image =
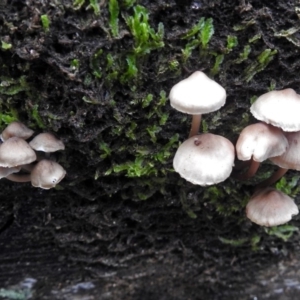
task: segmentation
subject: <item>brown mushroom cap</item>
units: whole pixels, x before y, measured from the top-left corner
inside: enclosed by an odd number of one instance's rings
[[[300,120],[299,116],[300,106],[300,96],[293,89],[289,88],[284,90],[276,91],[272,91],[264,94],[259,97],[251,106],[250,110],[254,117],[259,120],[277,127],[281,128],[285,131],[300,131]]]
[[[181,144],[176,153],[173,162],[173,166],[176,172],[178,172],[181,176],[191,183],[205,186],[221,182],[228,178],[232,170],[234,163],[234,147],[229,140],[221,136],[208,133],[207,134],[197,135],[190,138]]]
[[[288,141],[289,145],[289,146],[286,151],[282,155],[270,158],[271,161],[275,164],[282,168],[289,169],[300,170],[300,154],[299,156],[300,150],[300,132],[286,132],[285,135]]]
[[[2,141],[5,141],[12,137],[18,137],[26,140],[27,139],[31,137],[33,135],[34,131],[30,129],[26,126],[20,122],[16,121],[15,121],[11,123],[2,131],[1,137]]]
[[[270,187],[268,187],[257,191],[251,198],[246,207],[246,213],[248,218],[253,222],[259,225],[268,227],[280,225],[290,221],[293,215],[297,215],[299,212],[298,208],[293,199],[283,193],[282,192]]]
[[[0,145],[0,166],[3,167],[13,167],[31,163],[32,162],[36,160],[36,154],[32,148],[30,147],[26,141],[18,137],[12,137],[7,140]]]
[[[288,147],[288,143],[287,139],[281,129],[261,122],[254,124],[250,125],[244,128],[240,134],[239,138],[237,142],[236,147],[237,156],[239,160],[248,160],[252,159],[258,162],[261,162],[271,157],[280,155],[284,153]]]
[[[53,161],[49,160],[43,159],[36,164],[31,173],[31,182],[34,187],[39,187],[45,189],[49,189],[54,187],[63,179],[66,174],[66,172],[61,165]]]
[[[226,92],[224,88],[216,82],[208,77],[201,71],[196,71],[191,75],[187,78],[174,85],[171,90],[169,96],[170,102],[172,107],[181,112],[190,114],[195,115],[199,115],[215,111],[222,107],[225,103],[226,97]]]
[[[40,133],[42,134],[38,134],[29,144],[33,149],[37,151],[50,152],[54,152],[60,150],[64,150],[65,148],[64,143],[60,140],[56,138],[53,134],[49,133]]]

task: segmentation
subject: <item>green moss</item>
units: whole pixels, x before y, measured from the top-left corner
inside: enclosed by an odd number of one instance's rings
[[[197,48],[201,49],[201,55],[203,55],[207,54],[207,50],[209,42],[214,34],[214,29],[213,22],[212,18],[206,19],[202,17],[197,24],[192,27],[192,29],[187,32],[182,38],[184,40],[188,40],[188,42],[182,50],[182,58],[183,62],[185,62],[189,59],[192,54],[192,51]]]
[[[92,8],[94,12],[95,15],[99,15],[100,14],[100,10],[99,1],[97,0],[89,0],[89,4],[88,4],[86,9]],[[82,9],[80,8],[84,5],[85,5],[86,0],[76,0],[74,1],[73,2],[73,8],[76,10]]]
[[[2,128],[4,124],[7,125],[14,121],[17,121],[19,119],[17,110],[12,108],[9,111],[3,112],[0,113],[0,125]]]
[[[249,242],[249,238],[245,238],[231,239],[226,238],[219,236],[219,240],[224,244],[229,245],[236,247],[243,246],[244,244]]]
[[[119,22],[118,18],[119,14],[119,8],[118,1],[116,0],[109,0],[109,7],[110,17],[110,21],[109,21],[112,34],[113,37],[118,37],[119,33],[118,22]]]
[[[227,43],[226,52],[228,53],[232,51],[234,47],[235,48],[238,44],[238,40],[236,36],[232,36],[231,35],[227,36]]]
[[[1,43],[1,48],[4,50],[8,50],[12,48],[12,44],[8,43],[6,43],[6,42],[2,40]]]
[[[274,58],[274,57],[277,53],[277,50],[265,49],[265,50],[261,52],[253,62],[248,66],[244,72],[244,76],[243,79],[247,82],[248,82],[258,73],[264,70],[267,66]]]
[[[134,14],[130,16],[125,17],[125,20],[133,36],[134,40],[134,54],[138,56],[143,55],[149,53],[153,50],[158,49],[164,47],[163,36],[164,38],[164,25],[161,23],[158,24],[158,28],[157,32],[150,26],[149,21],[149,14],[146,8],[142,6],[138,5],[133,8]]]
[[[291,196],[294,197],[300,192],[300,187],[298,184],[300,177],[299,175],[295,175],[297,176],[293,176],[288,182],[285,177],[282,177],[276,184],[276,189],[282,191],[282,192]]]
[[[35,121],[39,128],[43,129],[46,128],[46,127],[41,118],[38,111],[38,105],[36,104],[37,105],[33,105],[31,112],[31,115],[32,117]]]
[[[49,32],[50,24],[50,20],[48,16],[49,15],[43,14],[45,15],[41,15],[40,19],[41,19],[42,26],[45,32]]]
[[[213,76],[219,73],[221,66],[222,63],[224,59],[224,55],[217,55],[215,61],[215,63],[213,67],[210,72],[211,75]]]
[[[0,77],[0,94],[12,96],[17,94],[23,91],[27,91],[29,88],[27,81],[25,76],[21,76],[21,77],[17,79],[13,79],[8,77]]]
[[[72,60],[70,65],[73,70],[79,70],[79,64],[80,66],[79,61],[78,59],[74,59]]]
[[[299,231],[299,228],[291,225],[280,225],[282,226],[277,226],[268,228],[264,228],[265,231],[268,235],[275,236],[281,239],[286,242],[287,240],[291,238],[294,233]]]

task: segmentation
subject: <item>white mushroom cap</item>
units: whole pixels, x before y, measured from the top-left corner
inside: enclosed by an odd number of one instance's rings
[[[216,82],[207,77],[204,73],[200,71],[195,71],[192,75],[173,86],[170,92],[169,97],[172,107],[181,112],[195,115],[199,115],[215,111],[217,110],[225,104],[226,96],[226,92],[224,88]]]
[[[0,166],[3,167],[13,167],[31,163],[32,162],[36,160],[36,154],[32,148],[30,147],[26,141],[20,138],[16,137],[12,137],[7,140],[0,145]]]
[[[274,126],[282,128],[285,131],[300,131],[300,120],[299,116],[300,106],[300,96],[293,89],[289,88],[284,90],[276,91],[272,91],[264,94],[259,97],[252,105],[250,109],[251,112],[256,119],[263,121]]]
[[[3,131],[1,134],[1,140],[4,141],[12,137],[18,137],[26,140],[27,139],[31,137],[33,135],[34,131],[30,129],[22,123],[17,121],[13,121],[15,122],[10,123]]]
[[[262,122],[250,125],[244,128],[240,134],[239,138],[236,145],[236,150],[238,159],[243,161],[252,159],[258,162],[261,162],[271,157],[280,155],[284,153],[288,147],[288,142],[284,134],[280,128],[274,127],[271,125],[269,125]]]
[[[205,186],[218,183],[223,181],[229,177],[234,163],[234,147],[229,140],[221,136],[208,133],[207,134],[197,135],[190,138],[181,144],[176,153],[173,162],[173,166],[176,172],[178,172],[181,176],[191,183]]]
[[[60,140],[56,138],[53,134],[49,133],[39,133],[32,141],[31,140],[29,144],[34,150],[38,151],[49,152],[54,152],[60,150],[64,150],[65,148],[64,143]]]
[[[289,145],[289,146],[286,151],[282,155],[270,158],[271,161],[275,164],[282,168],[289,169],[300,170],[300,154],[299,156],[300,150],[300,132],[287,132],[285,133],[284,133],[288,141]]]
[[[257,191],[251,198],[246,207],[246,213],[248,218],[253,222],[259,225],[268,227],[280,225],[290,221],[293,215],[297,215],[299,212],[298,208],[294,202],[294,200],[280,191],[270,187]]]
[[[66,172],[62,166],[54,161],[43,159],[36,164],[31,173],[31,182],[34,187],[39,187],[45,189],[49,189],[54,187],[65,177],[66,173]]]

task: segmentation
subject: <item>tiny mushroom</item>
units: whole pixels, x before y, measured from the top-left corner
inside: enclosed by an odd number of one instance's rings
[[[300,106],[300,97],[291,87],[286,89],[277,91],[271,91],[260,96],[251,106],[250,110],[254,117],[259,120],[272,125],[283,129],[283,131],[300,131],[300,120],[299,116]]]
[[[65,177],[66,173],[66,172],[61,165],[53,161],[45,159],[43,159],[36,164],[31,173],[31,182],[34,187],[39,187],[43,189],[49,189],[54,187]]]
[[[202,186],[215,184],[223,181],[229,177],[234,163],[234,147],[229,140],[221,136],[208,133],[206,134],[197,135],[190,138],[181,144],[176,153],[173,162],[174,170],[179,173],[181,177],[194,184],[202,185]]]
[[[201,115],[207,113],[215,111],[221,108],[225,104],[226,98],[226,92],[224,88],[216,82],[208,77],[201,71],[196,71],[191,75],[187,78],[174,85],[171,90],[169,96],[170,102],[172,107],[181,112],[193,115],[192,124],[190,132],[189,137],[191,137],[198,134],[199,129],[201,121]]]
[[[12,137],[17,137],[21,138],[25,140],[29,138],[33,135],[34,131],[30,129],[26,126],[20,122],[17,121],[13,121],[15,122],[10,123],[3,131],[1,134],[1,140],[4,141],[5,141]]]
[[[49,153],[49,152],[53,152],[66,149],[65,148],[64,143],[60,140],[56,138],[53,134],[49,133],[41,133],[31,140],[29,144],[33,149],[37,151],[41,151]]]
[[[294,200],[280,191],[270,187],[269,187],[256,191],[249,201],[246,207],[246,214],[249,219],[253,222],[261,226],[266,226],[268,227],[280,225],[286,223],[291,220],[292,216],[298,214],[299,212],[298,208],[294,202]]]
[[[236,151],[238,159],[244,161],[251,160],[250,166],[246,172],[242,174],[237,175],[236,177],[241,180],[245,180],[253,176],[256,172],[261,162],[271,157],[283,154],[289,146],[288,141],[281,129],[265,123],[259,122],[260,123],[253,124],[246,127],[241,132],[236,145]]]
[[[18,166],[25,164],[28,164],[36,160],[36,154],[32,148],[30,147],[26,141],[18,137],[12,137],[7,140],[0,145],[0,166],[3,167],[9,167],[7,168]]]

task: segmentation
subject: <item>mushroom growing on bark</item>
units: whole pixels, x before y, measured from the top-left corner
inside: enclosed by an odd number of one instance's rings
[[[201,71],[196,71],[191,75],[187,78],[174,85],[171,90],[169,96],[170,102],[172,107],[181,112],[193,115],[191,128],[190,132],[189,137],[191,137],[198,134],[199,129],[201,122],[201,115],[207,113],[215,111],[222,107],[225,103],[226,97],[226,92],[224,88],[216,82],[208,77]]]
[[[29,164],[34,161],[36,160],[36,154],[32,148],[30,147],[26,141],[20,138],[16,137],[12,137],[7,140],[0,145],[0,166],[3,167],[12,167],[19,166],[25,164]]]
[[[250,109],[254,117],[260,120],[273,125],[274,126],[279,127],[285,132],[291,132],[291,135],[285,134],[290,145],[286,152],[293,152],[294,147],[291,141],[293,139],[298,140],[294,134],[298,131],[300,131],[300,120],[299,116],[300,106],[300,95],[290,88],[278,91],[272,91],[262,95],[253,103]],[[268,179],[259,184],[258,188],[267,186],[272,184],[282,177],[286,173],[288,169],[294,167],[287,167],[290,165],[285,163],[286,167],[282,164],[279,164],[280,168]],[[271,159],[276,165],[279,159],[275,158]],[[279,156],[285,157],[285,154]]]
[[[174,170],[179,173],[181,177],[192,183],[204,186],[218,183],[223,181],[229,177],[234,163],[234,147],[229,140],[221,136],[208,133],[206,134],[197,135],[190,138],[181,144],[176,153],[173,162]]]
[[[286,89],[277,91],[271,91],[260,96],[251,106],[250,110],[254,117],[259,120],[277,127],[281,127],[283,131],[291,132],[300,130],[300,120],[299,116],[300,106],[300,97],[291,87]]]
[[[44,159],[40,161],[34,166],[34,167],[31,173],[31,182],[34,187],[39,187],[45,189],[49,189],[54,187],[65,177],[66,173],[66,172],[62,166],[54,161]]]
[[[253,222],[259,225],[268,227],[280,225],[286,223],[291,220],[292,216],[298,214],[299,212],[298,208],[294,202],[294,200],[280,191],[270,187],[269,187],[256,191],[249,201],[246,207],[246,214],[249,219]]]
[[[54,152],[65,149],[64,143],[60,140],[56,138],[53,134],[49,133],[40,133],[30,141],[29,145],[35,150],[37,151],[41,151],[49,153],[50,152]]]
[[[15,122],[10,123],[3,131],[1,134],[1,140],[4,141],[5,141],[12,137],[17,137],[21,138],[25,140],[29,138],[33,135],[34,131],[30,129],[26,126],[20,122],[17,121],[13,121]]]
[[[259,122],[260,123],[253,124],[246,127],[241,132],[236,145],[236,151],[238,159],[244,161],[250,161],[250,165],[248,169],[245,173],[234,176],[241,180],[245,180],[253,176],[256,172],[261,162],[271,157],[280,155],[284,153],[288,147],[288,141],[281,129],[265,123]]]
[[[300,149],[300,132],[284,132],[286,137],[289,145],[287,149],[283,154],[278,156],[272,157],[269,159],[276,165],[280,168],[269,178],[259,184],[258,188],[270,185],[274,183],[278,180],[290,169],[296,170],[300,171],[300,155],[299,157]]]

